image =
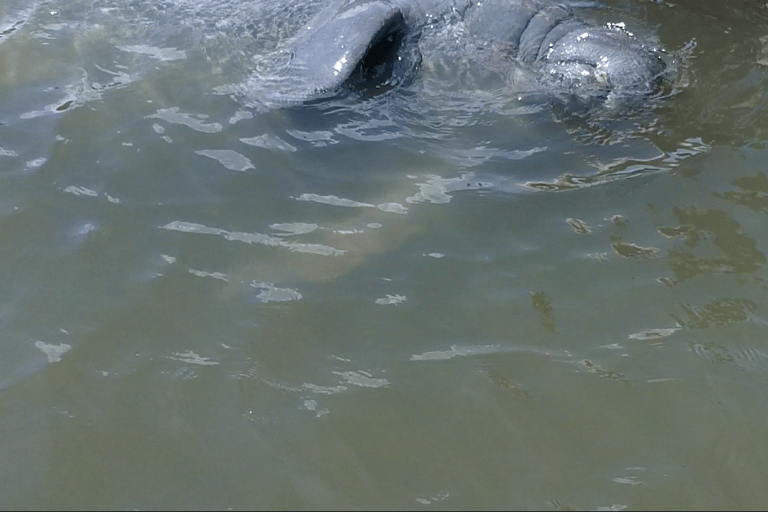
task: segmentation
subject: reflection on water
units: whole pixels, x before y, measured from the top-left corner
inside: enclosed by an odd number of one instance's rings
[[[578,14],[598,24],[621,23],[661,44],[675,71],[663,95],[632,109],[577,105],[539,91],[515,92],[502,74],[471,59],[458,15],[447,16],[424,28],[422,73],[411,86],[368,98],[342,97],[316,105],[273,108],[263,102],[298,30],[324,5],[322,1],[135,0],[9,1],[0,5],[0,423],[0,505],[4,508],[312,508],[524,508],[620,510],[634,508],[763,508],[765,501],[766,447],[766,232],[765,41],[768,13],[764,5],[690,1],[583,4]]]
[[[674,228],[659,227],[659,232],[668,237],[682,236],[685,240],[683,245],[685,249],[670,250],[670,263],[677,279],[680,280],[708,273],[754,273],[762,267],[766,260],[765,255],[756,248],[756,242],[741,231],[739,224],[722,211],[714,210],[699,212],[692,208],[686,210],[675,208],[673,212],[681,225]],[[714,244],[721,257],[697,258],[690,252],[698,246]],[[711,253],[706,247],[698,249]]]

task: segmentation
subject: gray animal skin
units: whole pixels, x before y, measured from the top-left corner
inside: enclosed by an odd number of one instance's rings
[[[665,66],[658,53],[623,31],[593,26],[576,18],[569,7],[551,0],[339,0],[320,12],[299,34],[287,71],[302,88],[293,92],[288,100],[303,102],[334,96],[345,91],[362,91],[408,84],[418,72],[421,59],[417,42],[422,26],[451,12],[462,18],[471,37],[498,57],[513,59],[537,72],[544,87],[589,96],[603,96],[608,94],[639,95],[653,91]]]

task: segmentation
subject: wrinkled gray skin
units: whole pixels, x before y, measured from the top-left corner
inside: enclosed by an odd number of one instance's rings
[[[511,59],[538,72],[543,87],[590,96],[613,94],[637,95],[652,92],[665,66],[656,52],[622,31],[593,26],[577,19],[568,7],[551,0],[338,0],[318,14],[299,34],[287,72],[301,86],[284,99],[291,102],[303,102],[333,96],[345,91],[369,91],[376,88],[407,84],[417,74],[421,58],[416,41],[424,24],[448,14],[457,15],[463,19],[471,37],[499,61]]]

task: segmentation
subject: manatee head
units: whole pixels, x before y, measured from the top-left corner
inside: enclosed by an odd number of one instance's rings
[[[658,51],[619,29],[601,28],[584,25],[580,27],[576,26],[556,41],[542,46],[537,60],[540,64],[544,82],[562,87],[580,95],[595,95],[634,96],[655,93],[660,86],[666,66]]]

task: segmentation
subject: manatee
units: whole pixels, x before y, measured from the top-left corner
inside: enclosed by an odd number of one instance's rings
[[[293,86],[288,90],[276,91],[276,97],[287,103],[306,103],[351,92],[368,92],[409,85],[419,73],[421,58],[418,39],[424,25],[449,14],[462,18],[471,39],[481,48],[482,59],[504,62],[514,61],[533,70],[537,75],[542,88],[591,96],[646,94],[655,90],[666,67],[658,51],[622,30],[595,26],[577,18],[569,6],[548,0],[337,0],[324,9],[299,32],[284,73]]]

